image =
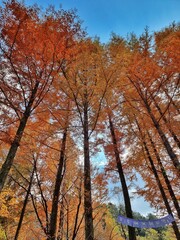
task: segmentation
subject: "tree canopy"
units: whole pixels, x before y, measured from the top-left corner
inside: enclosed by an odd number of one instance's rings
[[[126,38],[113,34],[107,44],[102,44],[99,40],[88,38],[75,11],[71,10],[56,9],[52,6],[44,11],[37,6],[28,7],[16,0],[7,0],[0,8],[0,239],[45,239],[49,240],[78,239],[92,240],[141,239],[180,239],[180,233],[178,227],[180,223],[179,190],[180,163],[179,158],[179,116],[180,46],[180,26],[174,23],[157,32],[150,34],[147,27],[139,37],[132,33]],[[155,215],[142,216],[139,209],[132,210],[130,189],[133,184],[135,189],[134,197],[142,196],[155,209],[160,217],[170,213],[175,219],[172,225],[164,228],[144,230],[124,226],[117,222],[118,214],[137,219],[155,219]],[[110,202],[109,181],[120,182],[124,203],[117,206]],[[135,186],[137,176],[141,176],[144,187]],[[99,152],[105,155],[101,158]],[[98,168],[103,162],[103,168]]]

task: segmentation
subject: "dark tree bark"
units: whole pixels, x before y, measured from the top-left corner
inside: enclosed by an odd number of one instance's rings
[[[28,200],[30,193],[33,180],[34,174],[36,167],[36,161],[35,159],[33,169],[31,175],[28,188],[26,194],[22,210],[21,211],[20,219],[19,220],[18,225],[14,239],[15,240],[17,240],[19,235],[23,220],[26,208],[28,201]]]
[[[70,226],[69,221],[69,212],[70,214],[68,201],[65,197],[66,205],[66,239],[69,239],[69,224]]]
[[[159,135],[168,154],[171,159],[174,166],[177,170],[179,175],[180,175],[180,164],[176,154],[175,153],[172,148],[165,134],[161,128],[161,127],[159,123],[156,119],[153,113],[152,112],[150,107],[147,101],[143,98],[144,103],[146,107],[150,117],[151,118],[153,123],[154,123],[155,128],[156,128]]]
[[[64,220],[64,206],[62,205],[63,203],[63,199],[61,203],[60,215],[59,226],[59,230],[57,240],[62,240],[63,239],[63,235],[65,234],[63,234]]]
[[[167,89],[166,91],[165,87],[161,86],[161,87],[169,100],[172,104],[173,106],[180,115],[180,109],[179,108],[173,100],[171,96],[169,95]]]
[[[93,220],[92,209],[92,205],[91,186],[91,178],[90,161],[89,144],[89,140],[88,121],[88,103],[89,102],[85,101],[84,106],[84,122],[83,126],[84,144],[84,199],[85,219],[85,240],[93,240],[94,238]],[[84,98],[87,99],[87,97]]]
[[[58,233],[57,240],[61,240],[63,239],[63,235],[64,219],[64,196],[65,188],[63,183],[62,190],[62,198],[60,202],[60,211],[59,222]]]
[[[82,180],[81,180],[79,188],[78,197],[79,202],[77,206],[76,214],[74,223],[74,227],[73,231],[72,240],[75,240],[78,232],[79,227],[78,223],[79,213],[82,200],[82,196],[81,192],[82,186]],[[79,224],[81,224],[81,220],[80,222]]]
[[[161,127],[158,121],[153,113],[149,103],[148,104],[147,95],[144,96],[144,94],[141,89],[141,87],[136,84],[135,83],[130,77],[129,79],[130,81],[133,85],[137,91],[144,104],[151,119],[159,135],[166,150],[170,158],[171,159],[174,166],[177,170],[179,177],[180,175],[180,163],[177,156],[173,150],[165,134],[161,128]]]
[[[65,151],[67,135],[67,127],[66,127],[63,134],[62,144],[61,147],[60,156],[56,178],[54,190],[52,204],[51,214],[49,226],[49,235],[47,239],[48,240],[55,240],[56,238],[56,231],[57,221],[58,205],[60,190],[61,185],[63,177],[63,169],[65,157]]]
[[[111,134],[113,145],[116,162],[117,167],[119,175],[119,176],[122,186],[123,193],[125,205],[126,215],[128,218],[132,218],[133,220],[133,215],[131,205],[130,198],[129,194],[128,189],[125,178],[122,165],[119,154],[119,151],[117,145],[117,141],[114,129],[114,127],[110,114],[109,115],[109,122]],[[128,228],[129,240],[136,240],[136,237],[135,228],[128,226]]]
[[[31,193],[31,200],[33,205],[34,211],[40,226],[46,236],[48,233],[48,231],[47,226],[44,226],[42,221],[39,215],[37,206],[36,205],[35,199],[33,195]]]
[[[32,92],[29,102],[22,117],[20,121],[20,123],[13,141],[9,150],[8,154],[4,163],[3,164],[1,169],[0,170],[0,192],[1,192],[3,188],[9,172],[11,168],[19,146],[25,129],[28,119],[31,113],[33,104],[35,99],[39,84],[39,81],[37,81]]]
[[[173,214],[170,206],[168,201],[164,190],[160,180],[156,169],[152,158],[150,154],[150,152],[145,141],[146,140],[142,140],[143,142],[144,148],[149,161],[151,166],[151,168],[156,180],[160,191],[165,205],[169,215],[170,213],[173,217]],[[180,239],[180,233],[177,225],[175,221],[173,221],[172,224],[173,229],[176,236],[177,240]]]
[[[162,111],[160,107],[156,101],[154,97],[152,97],[155,105],[158,111],[159,112],[161,117],[166,125],[174,140],[179,148],[180,148],[180,142],[177,136],[173,130],[168,126],[168,121]]]
[[[167,187],[170,195],[171,197],[177,212],[179,218],[180,220],[180,207],[177,199],[172,188],[171,184],[167,175],[166,172],[165,168],[163,166],[161,159],[153,141],[151,136],[148,131],[148,134],[151,144],[152,147],[154,152],[159,165],[163,176]]]

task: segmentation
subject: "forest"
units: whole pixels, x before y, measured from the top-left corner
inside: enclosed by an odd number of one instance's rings
[[[157,32],[150,33],[147,26],[139,37],[130,32],[126,39],[113,32],[108,43],[102,44],[98,37],[92,38],[87,35],[75,10],[57,9],[51,6],[43,10],[36,5],[28,6],[18,0],[6,0],[0,7],[0,240],[84,240],[140,240],[144,239],[159,240],[167,240],[180,239],[180,181],[180,167],[179,156],[180,150],[179,129],[180,112],[179,108],[180,56],[180,25],[174,22]],[[170,225],[155,229],[140,229],[120,224],[117,220],[119,214],[134,219],[157,219],[170,214],[175,218]],[[152,213],[145,217],[140,214],[138,209],[132,210],[130,189],[140,175],[145,187],[135,186],[134,197],[142,196],[158,214]],[[123,197],[124,202],[117,205],[111,202],[109,184],[111,180],[121,185],[119,192]],[[99,169],[100,161],[102,152],[106,158],[103,168]]]

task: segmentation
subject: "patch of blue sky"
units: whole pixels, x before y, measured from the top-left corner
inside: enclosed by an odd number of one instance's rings
[[[143,189],[144,183],[142,179],[138,173],[137,176],[137,181],[134,181],[132,187],[130,182],[127,182],[128,186],[129,196],[130,194],[132,210],[135,212],[139,212],[141,215],[146,216],[150,213],[152,214],[156,214],[156,209],[150,206],[150,204],[142,197],[135,194],[136,190],[135,186],[142,187]],[[109,182],[109,190],[110,192],[109,196],[110,202],[117,205],[122,204],[124,205],[124,200],[122,192],[121,183],[119,182],[115,183]]]
[[[99,0],[93,0],[89,1],[81,0],[63,0],[59,1],[51,0],[25,0],[26,5],[31,5],[35,3],[43,7],[46,7],[50,4],[55,5],[57,8],[61,5],[63,9],[77,9],[77,13],[79,17],[83,20],[83,27],[86,27],[88,33],[90,37],[99,36],[102,42],[106,42],[109,40],[111,32],[114,32],[124,37],[129,33],[133,32],[138,35],[142,34],[145,27],[148,26],[150,31],[157,31],[168,25],[174,21],[179,23],[180,19],[180,0],[113,0],[109,1]]]
[[[142,197],[141,197],[136,194],[134,194],[136,191],[135,186],[142,188],[144,187],[144,183],[141,177],[137,172],[136,174],[137,180],[133,180],[133,184],[132,182],[127,182],[128,186],[129,192],[131,199],[132,208],[134,212],[139,212],[141,215],[146,216],[150,213],[151,213],[155,214],[156,212],[155,208],[152,208],[148,202]],[[115,183],[110,180],[109,178],[108,183],[108,188],[109,192],[108,201],[116,205],[124,204],[124,202],[121,185],[120,180]],[[93,163],[92,161],[93,166],[99,169],[99,172],[104,172],[104,168],[107,163],[108,163],[104,153],[102,150],[101,152],[99,152],[94,156],[93,157]]]

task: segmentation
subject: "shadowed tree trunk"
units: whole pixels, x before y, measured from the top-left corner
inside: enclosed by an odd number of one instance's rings
[[[157,130],[161,139],[166,150],[168,154],[171,159],[174,166],[177,170],[179,175],[180,175],[180,164],[176,154],[175,153],[172,148],[165,134],[162,130],[159,123],[156,119],[153,113],[152,112],[150,107],[147,101],[143,98],[143,100],[144,102],[150,117],[151,117],[152,121],[153,122],[155,127]]]
[[[88,105],[87,100],[84,104],[84,123],[83,127],[84,143],[84,199],[85,219],[85,240],[93,240],[94,238],[93,221],[92,210],[92,206],[91,187],[91,181],[90,162],[89,144],[89,140],[88,121]],[[87,97],[84,98],[87,99]]]
[[[26,194],[22,210],[21,211],[20,219],[19,220],[18,225],[14,239],[15,240],[17,240],[19,235],[23,220],[26,208],[28,201],[28,200],[30,193],[33,180],[34,174],[36,167],[36,160],[34,160],[34,164],[30,179],[28,188]]]
[[[158,111],[159,112],[161,117],[166,125],[174,140],[179,148],[180,148],[180,142],[177,136],[173,130],[168,126],[168,121],[162,111],[160,107],[156,101],[154,97],[152,97],[155,105]]]
[[[160,191],[165,205],[169,215],[170,213],[173,217],[173,214],[170,206],[168,201],[164,190],[160,180],[156,169],[152,158],[150,154],[149,150],[145,141],[143,139],[143,143],[145,151],[151,166],[151,168],[156,180]],[[175,221],[173,221],[172,224],[173,229],[176,236],[177,240],[180,239],[180,233],[177,225]]]
[[[160,157],[153,141],[151,136],[148,131],[148,134],[151,144],[157,160],[159,165],[161,169],[162,174],[166,183],[168,190],[174,204],[175,208],[176,208],[179,219],[180,219],[180,207],[177,199],[172,188],[171,184],[164,168]]]
[[[55,240],[56,238],[56,231],[57,221],[58,205],[60,190],[61,185],[63,177],[63,169],[65,157],[65,151],[67,135],[67,125],[64,131],[61,147],[60,156],[56,178],[54,190],[52,204],[51,214],[49,226],[49,235],[47,239],[48,240]]]
[[[1,169],[0,170],[0,192],[1,192],[4,186],[6,179],[11,168],[19,146],[25,129],[27,122],[32,110],[32,108],[39,85],[39,81],[37,81],[32,92],[29,102],[22,117],[20,121],[20,123],[13,141],[9,150],[8,154],[4,163],[3,164]]]
[[[177,156],[173,150],[173,149],[170,144],[158,121],[153,113],[149,103],[148,102],[147,98],[142,91],[140,87],[136,85],[134,81],[130,78],[129,79],[130,81],[133,85],[137,91],[137,92],[144,103],[144,107],[145,106],[150,117],[159,135],[166,150],[170,158],[171,159],[174,166],[177,170],[179,177],[180,175],[180,163]]]
[[[156,169],[152,158],[148,147],[144,137],[142,131],[138,122],[136,118],[136,123],[139,130],[139,131],[141,138],[144,149],[149,161],[151,168],[151,169],[153,173],[157,183],[163,199],[165,205],[168,213],[169,214],[173,215],[171,208],[167,199],[164,189],[162,185]],[[175,221],[173,221],[172,224],[173,229],[176,236],[177,240],[180,238],[180,233],[177,225]]]
[[[111,134],[113,145],[116,162],[117,167],[119,175],[120,180],[122,185],[122,189],[124,198],[126,214],[127,217],[133,219],[133,215],[131,205],[128,189],[125,178],[121,162],[119,154],[119,150],[118,150],[116,137],[114,129],[114,127],[110,114],[109,115],[109,122]],[[128,226],[129,240],[136,240],[136,237],[135,228]]]
[[[78,223],[79,213],[82,200],[82,192],[81,194],[82,190],[81,192],[82,188],[82,179],[81,177],[80,185],[78,191],[78,198],[79,202],[77,206],[76,214],[74,223],[74,227],[73,231],[72,240],[75,240],[78,232],[78,230],[82,221],[81,220],[78,226]]]
[[[173,100],[171,96],[169,95],[167,89],[166,91],[165,87],[161,86],[161,87],[169,100],[172,104],[173,106],[180,115],[180,109],[179,108]]]
[[[63,238],[63,234],[64,220],[64,185],[62,188],[62,198],[60,202],[60,211],[59,222],[59,226],[57,240],[62,240]]]

